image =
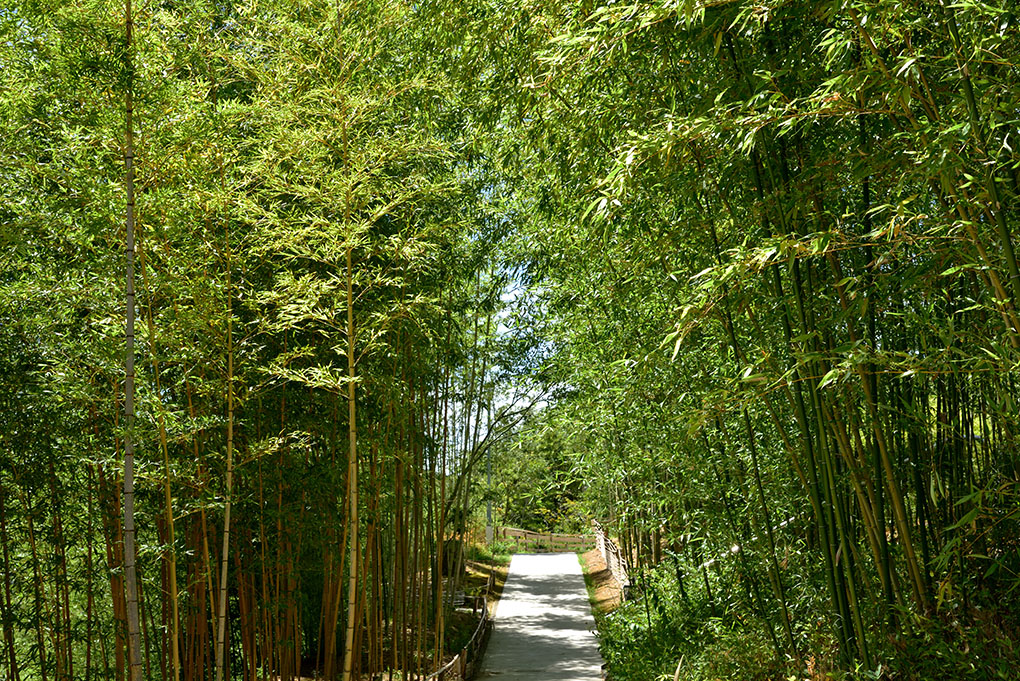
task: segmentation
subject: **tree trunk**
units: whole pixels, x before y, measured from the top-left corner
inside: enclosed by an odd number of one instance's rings
[[[135,393],[134,348],[135,304],[134,277],[135,236],[134,188],[133,85],[132,42],[133,24],[131,0],[125,0],[125,27],[126,63],[128,78],[125,93],[125,144],[124,153],[126,202],[125,225],[126,280],[126,306],[125,392],[124,468],[123,493],[124,563],[129,675],[130,681],[142,681],[141,641],[138,606],[138,583],[136,569],[134,506],[134,401]]]
[[[355,633],[358,595],[359,538],[358,529],[358,477],[355,372],[356,351],[355,336],[353,282],[353,237],[347,234],[346,259],[347,350],[348,382],[347,386],[349,447],[348,456],[348,476],[347,485],[349,508],[348,515],[349,533],[349,566],[348,601],[343,674],[343,681],[350,681],[353,666]],[[351,190],[348,186],[345,204],[345,224],[350,230]],[[347,164],[348,148],[346,121],[343,127],[344,160]]]
[[[18,681],[19,675],[15,645],[12,615],[11,575],[9,556],[5,499],[6,495],[6,489],[0,482],[0,545],[2,545],[4,596],[2,615],[5,644],[7,649],[8,665],[10,677],[13,681]]]
[[[223,680],[226,639],[228,572],[233,475],[234,407],[233,379],[234,373],[234,353],[232,333],[231,254],[228,231],[225,237],[226,268],[227,362],[226,392],[227,402],[226,478],[226,492],[224,512],[219,590],[219,597],[215,663],[215,680],[219,681]]]

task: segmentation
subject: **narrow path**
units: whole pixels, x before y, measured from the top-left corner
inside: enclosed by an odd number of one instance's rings
[[[600,681],[602,660],[593,631],[595,627],[580,565],[575,553],[550,554],[516,554],[511,561],[508,578],[497,607],[493,629],[479,678],[504,681]]]

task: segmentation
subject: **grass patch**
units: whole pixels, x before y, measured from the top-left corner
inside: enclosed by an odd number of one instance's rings
[[[472,544],[468,546],[465,553],[468,560],[480,563],[491,563],[504,566],[509,565],[511,559],[516,550],[516,546],[513,542],[499,541],[494,541],[488,546],[483,543],[477,544]]]

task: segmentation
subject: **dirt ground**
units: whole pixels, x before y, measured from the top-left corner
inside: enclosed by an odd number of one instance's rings
[[[597,549],[593,549],[580,555],[585,574],[589,587],[589,593],[593,595],[593,605],[596,615],[610,613],[621,604],[622,590],[607,567],[602,555]]]

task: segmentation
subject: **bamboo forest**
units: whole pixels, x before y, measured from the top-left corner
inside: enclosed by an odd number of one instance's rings
[[[482,654],[503,631],[498,599],[518,560],[570,540],[587,581],[602,678],[618,681],[1020,680],[1020,242],[1020,5],[1005,0],[0,0],[0,681],[428,681],[501,675]],[[502,679],[582,679],[536,671]]]

